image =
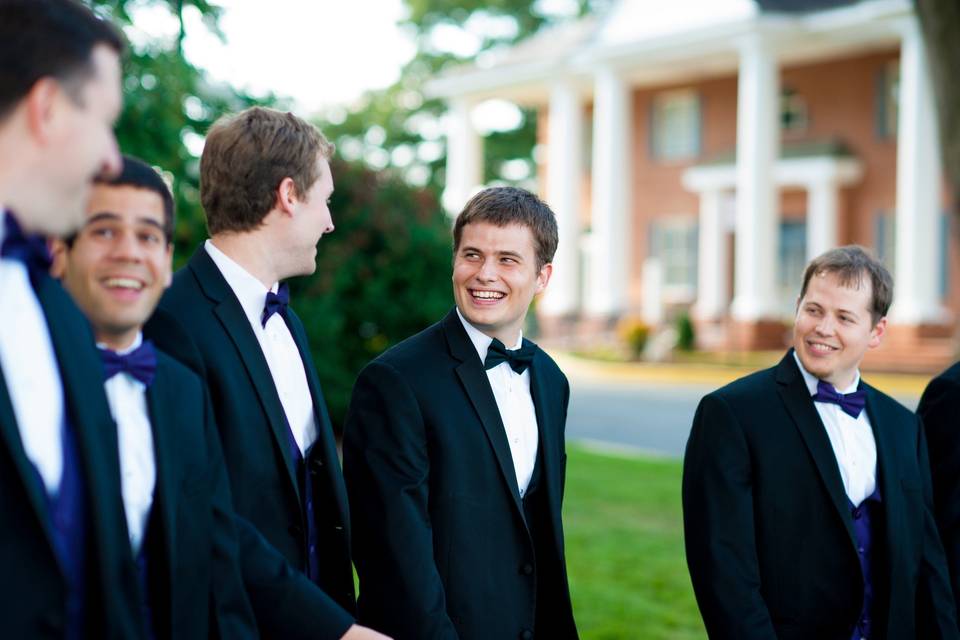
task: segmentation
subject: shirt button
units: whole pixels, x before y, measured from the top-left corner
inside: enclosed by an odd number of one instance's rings
[[[533,568],[531,564],[528,563],[523,565],[522,566],[520,570],[523,575],[531,575],[533,572]]]
[[[533,632],[528,629],[526,629],[521,632],[520,636],[521,640],[531,640],[533,637]]]
[[[858,549],[857,550],[860,555],[862,555],[865,553],[865,549],[862,547],[858,547]]]

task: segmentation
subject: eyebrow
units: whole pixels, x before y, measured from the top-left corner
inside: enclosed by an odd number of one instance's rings
[[[119,214],[107,211],[99,212],[90,217],[85,225],[88,226],[101,221],[120,221],[121,217]],[[162,231],[163,229],[163,225],[152,218],[144,217],[137,217],[136,222],[140,224],[145,224],[156,228]]]
[[[502,250],[494,252],[497,256],[505,256],[514,257],[519,259],[523,259],[523,255],[518,252],[510,250]],[[468,251],[472,251],[483,254],[485,252],[479,248],[467,245],[465,245],[459,250],[462,252]]]

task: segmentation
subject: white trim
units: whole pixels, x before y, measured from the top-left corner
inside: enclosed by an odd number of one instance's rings
[[[830,183],[845,186],[857,183],[863,175],[862,165],[857,159],[849,157],[818,156],[782,159],[775,163],[773,174],[775,185],[779,188],[808,188],[812,185]],[[710,166],[695,166],[688,169],[682,174],[682,184],[687,190],[698,193],[736,189],[736,164],[722,164]]]

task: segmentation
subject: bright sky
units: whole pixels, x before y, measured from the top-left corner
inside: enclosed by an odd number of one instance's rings
[[[204,27],[197,12],[186,12],[187,36],[184,47],[186,56],[197,66],[206,70],[213,79],[226,81],[239,88],[258,93],[269,91],[294,98],[298,109],[310,114],[331,105],[348,105],[366,90],[384,88],[397,81],[402,66],[415,54],[414,44],[397,25],[405,11],[401,0],[272,0],[268,2],[247,0],[214,0],[225,9],[219,24],[227,42],[221,42]],[[176,32],[177,25],[164,9],[157,7],[135,13],[135,26],[151,37]]]

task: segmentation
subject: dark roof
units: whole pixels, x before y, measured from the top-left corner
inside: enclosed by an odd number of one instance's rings
[[[798,13],[825,9],[849,5],[857,3],[860,0],[754,0],[763,12],[783,12]]]

